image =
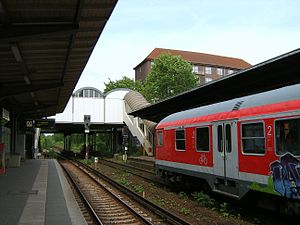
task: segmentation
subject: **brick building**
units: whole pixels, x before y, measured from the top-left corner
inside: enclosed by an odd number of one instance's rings
[[[203,84],[235,72],[239,70],[247,68],[252,65],[241,59],[222,56],[201,53],[184,51],[158,48],[155,48],[145,59],[134,68],[135,72],[135,79],[138,80],[144,81],[151,68],[154,59],[162,54],[180,55],[183,59],[192,64],[193,68],[193,72],[199,76],[199,80],[200,84]]]

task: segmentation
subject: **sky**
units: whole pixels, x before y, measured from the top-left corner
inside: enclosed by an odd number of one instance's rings
[[[100,37],[86,66],[74,90],[87,86],[91,86],[103,91],[107,82],[122,79],[123,75],[134,79],[134,67],[144,60],[154,48],[164,48],[205,53],[240,58],[254,65],[288,52],[299,48],[300,38],[300,0],[295,0],[119,0]]]

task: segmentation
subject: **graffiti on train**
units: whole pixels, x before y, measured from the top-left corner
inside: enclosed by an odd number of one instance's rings
[[[274,190],[280,194],[280,195],[293,199],[300,199],[300,161],[291,154],[287,153],[279,158],[281,159],[272,163],[271,162],[270,168],[274,186]]]

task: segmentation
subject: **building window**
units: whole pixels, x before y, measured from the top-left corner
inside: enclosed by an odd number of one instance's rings
[[[258,122],[260,123],[252,123],[242,124],[242,141],[243,153],[250,154],[264,154],[265,152],[265,141],[264,130],[264,126],[262,122]]]
[[[217,74],[220,76],[224,75],[223,74],[223,69],[221,68],[217,68]]]
[[[300,156],[300,119],[298,118],[296,119],[279,120],[275,122],[275,137],[276,155],[280,155],[284,154],[288,152],[296,156]]]
[[[176,150],[180,151],[184,151],[185,149],[185,130],[183,129],[177,129],[179,130],[175,130],[175,136]]]
[[[163,146],[163,134],[162,130],[159,130],[157,133],[157,142],[158,146]]]
[[[199,72],[199,74],[204,74],[204,67],[202,66],[198,66]]]
[[[203,127],[201,128],[196,128],[196,151],[209,151],[209,127]]]
[[[212,68],[210,67],[205,67],[205,74],[211,74],[212,72]]]
[[[193,65],[192,69],[194,70],[191,72],[198,74],[199,74],[199,70],[197,69],[199,69],[197,65]]]
[[[228,69],[228,75],[229,75],[235,72],[234,70]]]
[[[78,91],[77,97],[83,97],[83,91],[82,89],[79,93]]]
[[[211,82],[212,80],[212,78],[206,77],[205,79],[205,83]]]

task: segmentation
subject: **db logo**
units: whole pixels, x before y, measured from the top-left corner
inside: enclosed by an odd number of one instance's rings
[[[208,161],[206,155],[205,154],[201,154],[199,158],[199,163],[202,165],[207,165]]]
[[[28,128],[32,128],[33,126],[33,121],[26,121],[26,127]]]

